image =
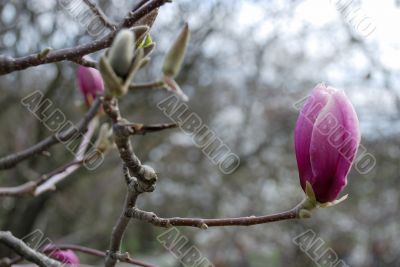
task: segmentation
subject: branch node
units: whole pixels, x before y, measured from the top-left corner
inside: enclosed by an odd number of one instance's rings
[[[52,48],[50,47],[46,47],[48,48],[45,48],[37,54],[37,58],[40,60],[44,60],[52,50]]]

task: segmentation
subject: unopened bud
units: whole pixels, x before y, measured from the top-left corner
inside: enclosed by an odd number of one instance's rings
[[[146,180],[151,181],[156,181],[157,179],[157,175],[154,169],[150,166],[146,165],[142,165],[141,172],[140,170],[140,175],[142,175]]]
[[[98,151],[102,153],[106,153],[113,145],[112,136],[112,130],[108,123],[104,123],[100,128],[97,140],[96,141],[95,146]]]
[[[90,106],[92,102],[95,98],[98,93],[102,93],[104,90],[104,86],[101,74],[97,69],[83,66],[79,65],[77,69],[76,76],[79,89],[83,95],[87,106]]]
[[[118,33],[113,42],[108,52],[108,57],[109,63],[112,68],[117,75],[123,79],[127,76],[131,66],[134,55],[135,43],[135,37],[131,30],[123,29]]]
[[[45,59],[52,50],[52,48],[50,47],[46,47],[48,48],[44,48],[38,55],[38,59],[41,60]]]
[[[145,57],[148,56],[154,51],[155,47],[155,43],[152,43],[146,46],[143,46],[144,55]]]
[[[189,34],[190,36],[189,29],[187,22],[172,46],[167,53],[166,57],[165,57],[163,66],[162,70],[164,75],[174,78],[178,75],[181,68],[184,57],[189,39]]]
[[[139,25],[141,26],[136,26],[132,28],[131,29],[131,30],[134,34],[137,44],[138,47],[143,47],[141,46],[146,37],[147,34],[150,28],[149,27],[144,25]]]
[[[147,33],[146,37],[141,44],[140,47],[145,48],[155,43],[152,40],[151,36],[148,34]]]

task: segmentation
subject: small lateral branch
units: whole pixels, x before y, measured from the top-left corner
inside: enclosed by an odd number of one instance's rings
[[[159,218],[155,213],[140,210],[135,207],[130,209],[127,216],[150,223],[156,226],[163,227],[167,228],[173,226],[184,226],[195,227],[203,229],[207,229],[209,227],[234,226],[246,226],[270,223],[278,221],[294,219],[299,218],[298,215],[299,209],[296,207],[290,210],[284,212],[267,215],[259,216],[253,216],[230,218],[211,219],[193,218],[181,218],[177,217],[173,218]]]

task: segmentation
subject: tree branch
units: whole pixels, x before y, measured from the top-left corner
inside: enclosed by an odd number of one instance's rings
[[[186,226],[195,227],[203,229],[207,229],[209,227],[234,226],[246,226],[269,223],[272,222],[286,220],[299,218],[299,207],[297,206],[290,210],[284,212],[268,215],[258,216],[254,216],[231,218],[212,219],[190,218],[159,218],[155,213],[139,210],[138,208],[134,207],[130,209],[127,215],[133,218],[150,223],[156,226],[163,227],[167,228],[173,226]]]
[[[130,139],[129,139],[134,131],[128,121],[122,118],[119,110],[118,101],[116,98],[106,97],[103,102],[104,111],[112,121],[113,127],[113,134],[119,153],[124,165],[123,169],[126,183],[128,188],[123,209],[112,231],[109,249],[106,259],[105,264],[106,267],[113,267],[118,260],[117,256],[119,252],[122,239],[130,220],[130,216],[127,216],[127,212],[135,206],[137,198],[141,193],[154,191],[157,177],[154,171],[147,166],[142,165],[139,159],[134,153]]]
[[[85,161],[85,153],[87,149],[90,144],[90,141],[98,125],[98,119],[95,119],[90,122],[88,126],[88,130],[84,136],[76,153],[75,160],[76,164],[71,164],[60,171],[52,175],[48,178],[43,181],[35,190],[33,194],[36,196],[40,195],[50,190],[54,190],[57,183],[58,183],[66,178],[76,171],[82,166]]]
[[[141,90],[158,89],[166,89],[166,86],[164,81],[154,81],[156,82],[142,83],[134,84],[130,85],[129,89],[132,90]]]
[[[34,181],[30,181],[18,186],[12,187],[0,187],[0,197],[5,196],[12,196],[19,197],[27,195],[35,195],[35,192],[36,188],[44,182],[59,174],[64,172],[70,167],[76,165],[82,165],[84,161],[82,160],[76,161],[78,160],[74,160],[74,161],[68,163],[54,170],[47,174],[41,175],[38,179]]]
[[[86,59],[82,57],[78,57],[80,58],[74,58],[70,60],[80,65],[93,68],[97,68],[97,62],[96,62],[92,60]]]
[[[140,135],[144,135],[147,133],[162,131],[164,130],[178,127],[178,124],[174,123],[157,124],[151,125],[146,125],[138,123],[133,123],[125,125],[128,126],[133,130],[133,133],[132,134]]]
[[[104,37],[99,40],[92,41],[92,42],[74,47],[50,51],[44,57],[41,52],[22,57],[16,58],[5,56],[0,56],[0,75],[10,73],[19,70],[23,70],[34,66],[67,60],[75,62],[77,59],[81,58],[85,55],[101,50],[110,46],[114,37],[119,30],[123,28],[128,28],[138,23],[139,25],[147,23],[146,19],[146,15],[154,15],[153,11],[167,2],[171,2],[168,0],[151,0],[133,12],[130,12],[121,23],[116,30],[112,31]],[[149,18],[149,23],[153,22],[155,18]]]
[[[81,134],[86,133],[87,127],[90,122],[95,116],[101,104],[101,100],[98,96],[93,103],[89,110],[81,121],[79,121],[76,127],[72,127],[66,131],[52,135],[31,147],[19,152],[0,158],[0,170],[12,168],[13,167],[22,161],[28,159],[28,158],[44,151],[50,147],[60,142],[64,142],[68,141],[74,137],[79,133]]]
[[[117,26],[115,23],[111,22],[101,9],[91,0],[82,0],[91,10],[100,20],[103,24],[105,26],[108,28],[113,31],[116,30]]]
[[[128,190],[125,200],[123,210],[116,223],[112,231],[109,250],[108,249],[106,258],[105,267],[111,267],[115,266],[115,265],[118,260],[117,256],[120,249],[120,245],[125,231],[129,223],[130,219],[126,214],[127,211],[135,206],[138,195],[138,193],[132,192]]]
[[[84,246],[65,244],[61,244],[59,245],[54,245],[54,250],[55,249],[62,250],[72,250],[78,252],[84,253],[90,255],[101,257],[105,257],[107,254],[104,252],[96,249],[90,248]],[[138,266],[147,267],[154,267],[154,266],[143,262],[138,260],[132,259],[129,255],[123,254],[119,254],[121,255],[117,255],[119,261],[131,264]],[[51,249],[47,249],[43,252],[52,252],[53,248],[49,248]]]
[[[21,240],[13,236],[10,232],[0,231],[0,242],[12,249],[21,256],[27,260],[36,264],[42,267],[62,267],[63,264],[52,259],[34,250],[27,245]]]

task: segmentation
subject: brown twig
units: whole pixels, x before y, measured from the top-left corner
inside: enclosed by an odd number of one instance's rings
[[[11,196],[20,197],[28,195],[35,195],[35,191],[38,187],[40,185],[47,180],[56,175],[63,172],[70,167],[76,165],[82,165],[84,161],[82,160],[77,160],[79,161],[74,160],[74,161],[68,163],[54,170],[47,174],[41,175],[38,179],[34,181],[30,181],[18,186],[12,187],[0,187],[0,197],[7,196]]]
[[[46,256],[45,255],[34,250],[27,245],[21,240],[15,237],[9,232],[4,231],[0,231],[0,242],[12,249],[18,254],[22,257],[29,261],[34,263],[42,267],[59,267],[63,266],[63,264],[52,259]]]
[[[111,236],[110,245],[106,258],[105,265],[106,267],[110,267],[115,266],[116,262],[119,260],[117,256],[119,254],[120,246],[124,233],[130,221],[130,218],[126,214],[127,211],[135,206],[138,195],[138,193],[128,191],[127,196],[126,194],[123,210],[116,223],[113,228]]]
[[[71,140],[69,139],[75,138],[78,133],[82,134],[86,132],[87,127],[90,122],[96,115],[101,104],[101,100],[99,96],[93,103],[90,109],[76,126],[69,129],[63,132],[52,135],[31,147],[19,152],[0,158],[0,170],[4,169],[8,169],[13,167],[22,161],[27,159],[30,157],[40,153],[44,151],[50,147],[61,142],[65,142]]]
[[[167,89],[164,81],[157,81],[153,82],[147,83],[142,83],[134,84],[130,85],[129,89],[133,91],[136,90],[141,90],[158,89]]]
[[[72,174],[80,168],[84,164],[86,159],[85,156],[86,151],[90,144],[90,141],[98,125],[98,121],[96,117],[95,119],[90,122],[88,126],[88,130],[83,137],[75,156],[75,164],[70,164],[70,166],[66,166],[60,170],[56,170],[57,172],[52,174],[47,177],[43,177],[44,179],[37,187],[33,193],[34,197],[40,195],[50,190],[55,190],[56,184],[60,182]]]
[[[45,57],[41,56],[41,52],[22,57],[15,58],[4,56],[0,56],[0,75],[10,73],[15,71],[27,69],[27,68],[40,65],[67,60],[75,62],[77,59],[81,58],[85,55],[101,50],[110,46],[114,37],[119,30],[123,28],[128,28],[138,23],[146,23],[145,15],[150,15],[155,16],[157,8],[163,5],[167,2],[171,2],[168,0],[151,0],[134,11],[130,13],[118,26],[116,30],[112,31],[102,38],[101,39],[92,41],[92,42],[74,47],[59,49],[50,51]],[[149,18],[149,23],[153,22],[155,18]]]
[[[88,126],[88,130],[85,134],[82,140],[74,160],[54,170],[49,173],[42,175],[34,181],[29,181],[22,185],[14,187],[10,187],[0,188],[0,196],[19,196],[30,195],[37,196],[55,188],[55,185],[65,178],[69,176],[82,166],[86,162],[85,153],[90,143],[90,140],[93,135],[98,124],[98,120],[95,119],[90,122]]]
[[[71,61],[75,62],[80,65],[93,68],[97,68],[97,62],[96,62],[92,60],[86,59],[82,57],[77,58],[71,59]]]
[[[62,244],[58,244],[60,245],[55,245],[48,249],[46,249],[42,252],[50,252],[53,250],[71,250],[99,257],[104,257],[108,254],[104,252],[99,250],[83,246],[78,245]],[[119,260],[119,261],[139,266],[146,267],[154,267],[154,266],[138,260],[133,259],[127,255],[126,254],[122,254],[117,256]]]
[[[267,223],[298,218],[299,208],[297,207],[287,211],[279,213],[267,215],[259,216],[252,216],[232,218],[209,219],[193,218],[159,218],[155,213],[140,210],[135,207],[128,212],[128,216],[132,217],[139,220],[145,221],[152,224],[156,226],[163,227],[167,228],[173,226],[184,226],[195,227],[203,229],[207,229],[209,227],[234,226],[247,226]]]
[[[155,188],[155,184],[157,177],[154,171],[148,167],[143,165],[133,151],[132,145],[129,138],[133,133],[134,131],[131,126],[126,120],[122,118],[119,110],[118,101],[116,98],[108,98],[106,97],[103,102],[104,111],[112,121],[114,138],[121,158],[124,164],[124,174],[128,189],[125,199],[123,209],[112,231],[109,249],[106,259],[105,264],[106,267],[113,267],[118,260],[117,256],[119,252],[121,242],[125,231],[131,218],[126,213],[135,206],[137,198],[142,192],[152,192]]]
[[[113,31],[116,30],[117,26],[114,22],[110,21],[108,18],[100,8],[91,0],[82,0],[91,10],[100,20],[103,24],[105,26],[111,30]]]
[[[145,4],[145,3],[149,1],[150,0],[141,0],[134,6],[133,11],[135,11]]]
[[[164,130],[178,127],[178,124],[174,123],[157,124],[151,125],[146,125],[138,123],[133,123],[131,124],[127,124],[127,126],[131,127],[132,130],[133,128],[133,134],[141,135],[145,135],[147,133],[162,131]]]

